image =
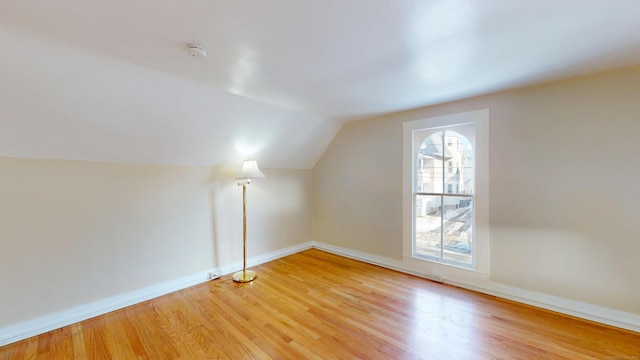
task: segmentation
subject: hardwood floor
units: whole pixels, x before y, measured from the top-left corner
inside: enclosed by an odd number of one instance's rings
[[[259,275],[253,283],[237,284],[228,276],[0,348],[0,359],[338,359],[640,359],[640,334],[599,325],[392,271],[316,250],[308,250],[253,268]]]

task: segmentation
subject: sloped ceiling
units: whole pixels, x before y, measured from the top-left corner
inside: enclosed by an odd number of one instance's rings
[[[546,2],[531,0],[326,0],[320,1],[274,0],[221,1],[215,0],[112,0],[0,1],[0,156],[71,159],[158,164],[238,166],[242,159],[252,154],[264,167],[311,168],[345,121],[409,109],[484,93],[640,63],[639,0],[561,0]],[[205,61],[188,57],[186,48],[189,43],[203,43],[210,55]]]

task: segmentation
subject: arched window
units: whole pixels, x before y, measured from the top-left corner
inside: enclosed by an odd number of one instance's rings
[[[418,130],[414,132],[414,142],[420,145],[413,155],[416,163],[414,174],[414,256],[457,264],[464,267],[473,265],[473,250],[474,242],[473,229],[474,165],[475,161],[473,146],[474,124],[466,124],[443,128]],[[471,139],[463,134],[467,134]]]
[[[403,260],[419,267],[423,273],[461,278],[466,275],[446,265],[472,270],[485,276],[489,273],[489,111],[487,109],[412,121],[403,123]]]

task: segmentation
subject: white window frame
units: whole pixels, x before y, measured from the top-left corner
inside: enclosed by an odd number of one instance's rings
[[[418,269],[424,273],[446,278],[464,277],[465,273],[471,272],[488,277],[490,269],[489,256],[490,235],[489,230],[489,127],[490,113],[489,109],[479,110],[422,119],[403,123],[403,209],[402,213],[403,225],[402,231],[403,235],[402,248],[403,261]],[[474,154],[475,158],[474,213],[474,233],[473,264],[471,268],[436,262],[414,256],[414,214],[415,208],[413,203],[415,163],[413,159],[414,153],[413,132],[430,128],[445,127],[469,123],[475,123],[475,143]]]

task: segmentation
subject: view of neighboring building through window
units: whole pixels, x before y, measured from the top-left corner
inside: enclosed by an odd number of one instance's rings
[[[444,276],[463,278],[469,273],[454,268],[463,268],[474,272],[474,277],[487,279],[490,272],[489,191],[489,161],[490,109],[480,109],[471,111],[437,116],[403,122],[402,189],[402,250],[403,262],[415,267],[426,274],[440,273]]]
[[[414,256],[467,267],[473,267],[474,179],[474,154],[473,145],[475,133],[474,124],[466,124],[414,131],[414,144],[420,144],[414,151],[414,246]]]

